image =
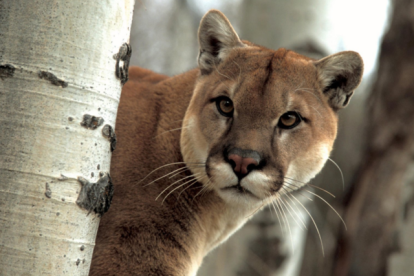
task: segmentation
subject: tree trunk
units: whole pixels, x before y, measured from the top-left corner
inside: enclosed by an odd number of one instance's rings
[[[382,43],[378,76],[369,100],[369,122],[367,142],[367,150],[352,190],[345,204],[345,220],[348,226],[348,231],[343,231],[338,240],[337,256],[333,276],[351,275],[378,276],[387,274],[388,258],[395,248],[394,242],[398,213],[400,209],[401,193],[407,169],[413,162],[412,158],[414,150],[414,40],[414,0],[395,0],[394,5],[393,17],[389,31],[385,36]]]
[[[109,175],[111,149],[116,145],[113,130],[122,84],[126,77],[124,68],[118,64],[128,64],[128,47],[122,47],[119,55],[115,56],[123,43],[128,42],[134,1],[130,0],[119,1],[113,0],[108,1],[0,0],[0,212],[0,275],[88,275],[100,215],[109,208],[112,191]]]

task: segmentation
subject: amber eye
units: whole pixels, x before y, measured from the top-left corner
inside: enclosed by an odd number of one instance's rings
[[[278,123],[278,127],[285,129],[290,129],[296,127],[302,120],[302,118],[299,113],[298,113],[294,111],[289,111],[281,116]]]
[[[224,96],[216,99],[216,104],[217,108],[221,115],[228,117],[232,117],[234,109],[233,103],[228,97],[224,97]]]

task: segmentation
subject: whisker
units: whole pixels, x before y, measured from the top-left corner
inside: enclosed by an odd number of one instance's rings
[[[341,169],[337,163],[330,158],[327,159],[330,160],[338,169],[341,175],[342,181],[343,190],[345,190],[344,187],[344,177]]]
[[[191,182],[197,182],[197,179],[192,179],[188,181],[187,181],[184,183],[175,188],[166,195],[163,200],[162,203],[163,204],[167,197],[171,194],[176,190],[185,185]]]
[[[181,191],[178,196],[177,201],[178,199],[183,192],[188,189],[192,186],[198,182],[200,181],[197,181],[193,183]],[[210,180],[209,180],[206,185],[209,185],[210,184]],[[200,179],[201,180],[205,178],[205,177],[205,176]]]
[[[177,163],[173,163],[165,165],[164,165],[156,169],[151,172],[145,177],[136,184],[138,184],[140,183],[147,178],[153,173],[158,170],[162,168],[170,165],[181,164],[189,164],[201,167],[205,167],[205,163],[197,163],[175,162]],[[185,166],[184,166],[169,173],[161,177],[160,177],[145,185],[143,186],[145,187],[165,177],[174,173],[176,173],[174,176],[187,170],[191,170]],[[179,171],[179,173],[176,172]]]
[[[205,188],[204,191],[201,192],[200,197],[201,197],[206,193],[208,192],[208,188],[210,187],[211,182],[210,181],[204,186],[206,186],[206,190]]]
[[[155,169],[148,174],[146,175],[148,176],[146,176],[137,183],[138,184],[145,180],[147,177],[156,171],[168,166],[180,164],[185,164],[185,162],[173,162],[175,163],[170,163],[159,167]]]
[[[335,195],[334,195],[330,192],[322,188],[312,184],[308,183],[307,183],[293,179],[288,177],[283,177],[293,181],[301,183],[320,190],[328,194],[334,198],[336,198]],[[293,184],[288,182],[287,182],[289,184]]]
[[[316,223],[312,216],[308,210],[306,208],[295,196],[291,194],[292,197],[299,203],[309,216],[311,219],[316,229],[320,240],[322,251],[323,257],[324,255],[324,249],[322,240],[321,235],[318,228]]]
[[[293,239],[292,233],[291,230],[289,221],[286,215],[286,213],[283,208],[280,202],[281,198],[279,197],[280,198],[276,199],[278,201],[276,201],[278,206],[280,206],[280,210],[281,210],[286,222],[286,224],[287,224],[290,235],[291,240],[292,252],[294,252]]]
[[[172,123],[179,122],[183,122],[185,120],[183,119],[179,120],[172,121]]]
[[[322,188],[312,184],[306,184],[309,185],[311,187],[318,189],[326,193],[334,198],[336,198],[335,195],[334,195],[328,191]]]
[[[286,234],[287,236],[287,227],[282,215],[282,213],[281,213],[278,205],[275,204],[275,200],[277,199],[274,199],[271,203],[278,218],[279,222],[281,225],[281,227],[283,223],[283,227],[282,230],[285,236]],[[276,208],[276,206],[279,211],[278,213],[276,209]],[[279,217],[279,212],[280,212],[280,216]]]
[[[170,179],[188,170],[190,170],[187,166],[186,168],[188,169],[181,171],[180,171],[170,176],[169,179]]]
[[[288,201],[283,201],[282,197],[280,197],[280,201],[283,205],[285,208],[289,213],[292,218],[297,224],[300,228],[302,231],[303,229],[303,228],[301,224],[299,224],[299,223],[296,219],[296,217],[292,214],[291,210],[291,208],[294,213],[296,211],[294,210],[293,210]],[[286,204],[288,204],[290,208],[290,210],[288,207]]]
[[[239,70],[238,81],[238,83],[240,83],[240,79],[242,71],[241,68],[238,63],[236,63],[233,59],[233,63],[234,63],[238,66]]]
[[[305,185],[308,183],[306,183],[302,181],[301,181],[291,178],[285,176],[282,178],[284,178],[300,183]]]
[[[262,204],[257,208],[249,215],[244,218],[247,219],[248,219],[253,216],[259,211],[260,211],[262,207],[269,203],[270,202],[267,202],[263,200],[262,199]]]
[[[207,185],[208,184],[204,185],[204,187],[194,196],[193,201],[195,200],[197,196],[201,194],[201,192],[202,192],[207,189],[210,185],[209,184]]]
[[[270,206],[270,204],[266,204],[268,205],[266,206],[268,209],[271,215],[271,216],[273,220],[273,215],[272,210]]]
[[[318,100],[319,104],[323,104],[322,103],[321,99],[316,96],[318,95],[316,95],[312,92],[316,90],[315,89],[309,88],[298,88],[296,89],[292,92],[296,92],[298,91],[302,92],[306,92],[310,94],[316,98]]]
[[[314,200],[302,194],[302,191],[295,189],[293,189],[293,188],[286,185],[282,186],[281,189],[283,189],[288,193],[296,192],[301,194],[300,195],[306,198],[311,201],[312,201]],[[285,181],[284,184],[288,184],[294,186],[294,184],[289,183]],[[291,190],[286,190],[289,189]]]
[[[214,62],[214,66],[218,74],[230,80],[233,80],[231,78],[226,75],[225,75],[220,72],[219,71],[216,64]]]
[[[290,205],[289,201],[286,201],[286,202],[294,212],[306,230],[307,230],[307,227],[303,220],[302,216],[297,212],[296,211],[292,206],[293,205]],[[291,201],[298,211],[299,211],[298,207],[294,201],[289,197],[289,193],[286,193],[281,195],[284,195]]]
[[[296,90],[301,90],[309,92],[312,92],[317,91],[315,89],[311,88],[306,88],[302,87],[304,88],[299,88]]]
[[[296,191],[300,192],[300,190],[305,189],[306,189],[305,186],[300,186],[290,182],[286,180],[285,179],[283,184],[286,184],[281,188],[286,187],[284,188],[288,188],[292,191],[290,192],[294,192]]]
[[[174,182],[166,187],[155,199],[155,200],[159,200],[157,199],[166,191],[175,184],[180,182],[191,177],[194,177],[194,175],[190,175],[190,176],[185,177]]]
[[[188,169],[185,165],[185,167],[182,167],[171,172],[166,174],[165,175],[158,178],[145,185],[144,186],[144,187],[148,186],[157,181],[168,176],[177,172],[178,171],[182,172],[183,171],[187,170]]]
[[[179,130],[187,128],[189,128],[189,126],[185,127],[182,127],[169,130],[163,132],[157,135],[152,138],[153,139],[157,138],[159,136],[163,135],[163,134]]]
[[[322,116],[318,109],[317,110],[314,106],[310,105],[309,106],[311,107],[318,113],[319,117],[323,118],[322,117]]]
[[[347,231],[347,227],[345,222],[338,212],[324,199],[320,196],[315,193],[308,191],[306,192],[308,192],[319,198],[329,206],[337,215],[340,219],[344,225],[344,226]]]
[[[300,89],[301,86],[303,85],[304,81],[302,81],[301,84],[296,87],[294,91],[295,92]]]
[[[297,92],[297,91],[310,93],[313,96],[319,101],[319,104],[322,104],[322,102],[320,98],[319,99],[315,93],[314,94],[315,89],[311,88],[309,88],[301,87],[303,83],[303,82],[292,92]]]

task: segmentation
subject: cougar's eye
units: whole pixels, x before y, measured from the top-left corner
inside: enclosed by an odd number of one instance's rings
[[[302,120],[302,118],[300,114],[294,111],[289,111],[281,116],[278,123],[278,127],[285,129],[290,129],[296,127]]]
[[[216,104],[217,108],[221,115],[228,117],[232,117],[234,109],[233,103],[228,97],[224,97],[224,96],[216,99]]]

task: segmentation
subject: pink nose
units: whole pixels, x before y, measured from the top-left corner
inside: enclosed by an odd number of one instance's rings
[[[242,156],[235,154],[229,154],[228,159],[234,162],[233,167],[234,172],[244,175],[248,174],[252,169],[258,166],[258,162],[254,158],[248,157],[243,158]]]

